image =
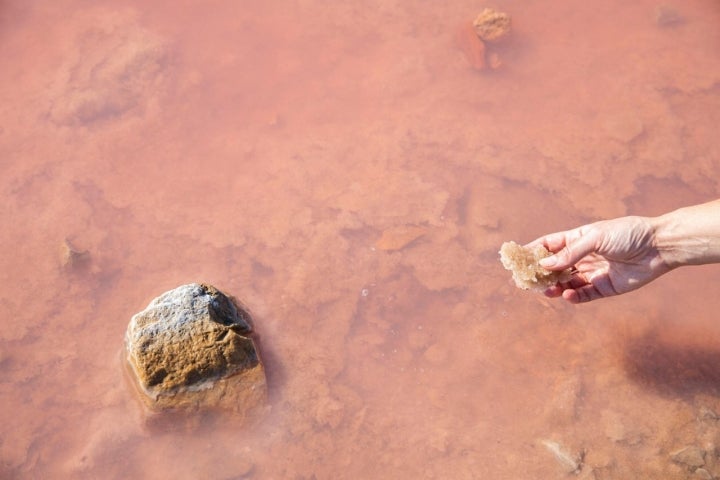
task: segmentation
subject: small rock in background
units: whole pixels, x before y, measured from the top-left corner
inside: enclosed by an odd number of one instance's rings
[[[713,480],[713,476],[706,469],[702,468],[698,468],[694,473],[694,478],[696,478],[702,480]]]
[[[566,448],[557,442],[545,439],[540,442],[554,457],[564,470],[568,473],[578,473],[582,470],[585,453],[583,451],[576,455],[568,453]]]
[[[686,466],[692,469],[696,469],[705,465],[705,451],[698,447],[694,446],[687,446],[670,454],[671,459],[675,462]]]
[[[267,394],[265,373],[253,341],[248,335],[252,330],[249,314],[237,303],[212,286],[201,284],[190,284],[176,288],[154,299],[145,310],[133,316],[126,332],[126,346],[129,362],[145,403],[154,410],[191,410],[202,408],[236,412],[244,419],[248,413],[265,404]]]
[[[463,25],[457,30],[456,43],[474,69],[481,71],[489,67],[495,71],[502,66],[502,62],[497,52],[491,52],[486,55],[486,43],[496,43],[506,37],[510,33],[511,25],[511,20],[508,14],[486,7],[475,19],[471,25]]]
[[[476,18],[472,23],[477,34],[483,41],[490,42],[496,42],[504,38],[510,33],[511,25],[511,18],[507,13],[499,12],[491,8],[485,8]]]
[[[699,410],[698,417],[699,420],[712,421],[717,421],[720,417],[713,409],[703,406],[701,406]]]
[[[421,237],[425,235],[427,229],[423,227],[415,225],[401,225],[384,230],[380,238],[376,241],[375,246],[378,250],[387,251],[395,251],[403,249]]]
[[[68,239],[64,239],[60,246],[60,266],[68,270],[81,269],[87,266],[90,261],[90,253],[86,250],[81,250],[74,246]]]

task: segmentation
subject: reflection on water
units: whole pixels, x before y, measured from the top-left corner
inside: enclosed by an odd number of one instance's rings
[[[68,0],[45,5],[8,1],[0,3],[0,141],[2,328],[0,332],[0,475],[11,478],[558,478],[566,469],[547,444],[582,462],[581,478],[687,478],[695,468],[670,456],[687,445],[701,449],[707,475],[720,475],[717,373],[718,299],[707,290],[720,276],[715,266],[673,272],[640,292],[576,308],[516,290],[496,257],[504,240],[528,241],[542,234],[595,219],[627,214],[650,214],[718,196],[720,97],[720,5],[710,0],[659,5],[655,2],[504,2],[494,6],[513,14],[513,37],[493,48],[495,71],[476,71],[457,42],[459,25],[471,20],[483,6],[462,0],[419,4],[384,0],[366,3],[302,0],[258,6],[216,1],[209,5]],[[211,283],[241,299],[253,311],[268,372],[272,410],[259,424],[239,429],[229,421],[152,430],[124,378],[118,356],[128,319],[161,292],[193,280]],[[67,261],[70,248],[83,262]]]

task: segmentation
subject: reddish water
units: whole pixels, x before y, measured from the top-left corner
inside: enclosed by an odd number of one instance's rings
[[[710,287],[720,282],[720,266],[677,270],[639,292],[576,308],[514,289],[496,256],[503,240],[528,241],[544,233],[622,214],[653,214],[720,195],[720,3],[709,0],[670,3],[658,22],[658,2],[501,1],[495,6],[513,15],[513,37],[487,50],[503,63],[497,71],[474,71],[455,38],[483,6],[470,1],[436,2],[243,2],[0,2],[0,214],[0,273],[4,286],[0,295],[0,476],[4,478],[373,478],[542,479],[563,477],[563,466],[541,442],[554,441],[572,457],[584,452],[581,479],[690,478],[690,468],[673,462],[669,454],[687,445],[703,448],[707,472],[719,476],[720,414],[720,299]],[[243,300],[253,310],[269,378],[272,410],[258,426],[155,430],[146,427],[139,402],[123,380],[120,352],[128,319],[161,292],[190,281],[209,282]],[[63,268],[59,251],[66,238],[91,260]],[[670,9],[682,20],[665,25]]]

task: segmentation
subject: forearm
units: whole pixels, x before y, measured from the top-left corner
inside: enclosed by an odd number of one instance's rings
[[[668,267],[672,269],[685,265],[697,265],[711,263],[720,263],[720,199],[703,204],[682,208],[666,214],[651,219],[655,232],[655,246]]]

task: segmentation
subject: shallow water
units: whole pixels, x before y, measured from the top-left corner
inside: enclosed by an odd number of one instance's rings
[[[550,443],[582,463],[580,478],[692,478],[689,467],[672,462],[671,453],[688,445],[703,448],[707,471],[719,476],[720,350],[719,299],[708,287],[720,281],[720,269],[711,266],[675,271],[632,295],[575,307],[515,289],[496,256],[503,240],[526,242],[540,235],[596,219],[628,214],[652,215],[719,196],[720,3],[709,0],[661,4],[654,2],[502,1],[495,6],[513,15],[513,37],[487,49],[502,62],[498,70],[475,71],[454,39],[482,7],[472,2],[277,2],[261,6],[251,3],[91,2],[75,0],[48,3],[0,2],[0,198],[0,276],[5,286],[0,294],[0,476],[7,478],[562,478],[567,467],[546,446]],[[209,427],[150,429],[134,390],[122,379],[121,344],[130,317],[163,291],[193,281],[208,282],[241,299],[253,312],[270,385],[271,411],[255,426],[239,427],[221,419]],[[87,258],[63,267],[62,247],[67,241]],[[659,7],[678,14],[679,22],[658,21]]]

